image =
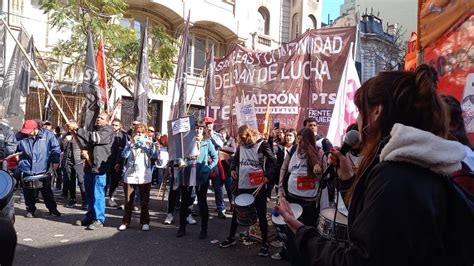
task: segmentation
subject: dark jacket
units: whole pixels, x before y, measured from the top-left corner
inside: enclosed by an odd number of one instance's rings
[[[121,169],[123,165],[124,160],[122,156],[122,152],[127,143],[128,139],[128,133],[121,129],[114,133],[113,140],[112,149],[112,153],[110,157],[110,160],[112,167],[117,164],[119,164]]]
[[[324,137],[320,135],[316,135],[315,137],[316,141],[316,145],[323,149],[323,150],[325,153],[330,152],[330,151],[333,147],[332,143],[328,140],[330,139],[324,138]],[[320,146],[319,144],[320,141]]]
[[[24,136],[17,142],[16,152],[23,152],[20,156],[17,171],[27,175],[34,175],[48,172],[50,163],[59,163],[61,151],[59,144],[55,136],[51,131],[44,129],[39,129],[38,133],[34,138],[30,138],[26,135],[20,134]]]
[[[90,132],[82,128],[78,130],[77,134],[84,142],[89,152],[89,155],[92,161],[92,166],[86,163],[84,171],[87,173],[104,174],[110,170],[111,164],[109,157],[111,156],[112,145],[114,138],[113,139],[114,134],[111,125],[106,125],[108,126],[98,127],[96,125],[96,131]]]
[[[472,228],[474,221],[468,216],[453,222],[453,206],[447,184],[447,175],[459,166],[464,154],[462,146],[455,142],[445,140],[423,131],[396,124],[392,130],[392,137],[382,150],[379,162],[375,161],[369,169],[362,175],[355,188],[349,209],[348,223],[349,243],[346,247],[324,238],[313,227],[301,227],[296,234],[296,243],[305,260],[311,265],[407,265],[472,265],[472,261],[466,264],[461,254],[462,249],[474,251],[472,229],[464,233],[471,236],[461,239],[461,235],[456,235],[457,228]],[[447,152],[433,154],[432,150],[442,150]]]
[[[71,165],[71,166],[83,163],[83,159],[81,157],[81,149],[77,141],[74,137],[69,141],[65,139],[66,135],[63,139],[63,160],[64,164]]]
[[[269,179],[270,183],[274,184],[275,172],[277,171],[276,166],[276,159],[271,146],[267,142],[262,140],[258,140],[257,143],[262,141],[262,143],[257,151],[259,155],[259,163],[263,170],[264,170],[264,174],[267,179]],[[240,145],[237,148],[231,163],[231,171],[238,171],[240,159]],[[250,148],[253,144],[249,146]],[[245,145],[247,144],[240,144]]]

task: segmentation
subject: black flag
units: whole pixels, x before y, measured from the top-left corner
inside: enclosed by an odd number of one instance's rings
[[[214,100],[215,92],[215,80],[214,73],[215,75],[214,69],[215,71],[214,54],[214,47],[211,47],[210,51],[207,54],[206,63],[206,67],[205,88],[205,105],[207,106]]]
[[[182,117],[186,115],[186,106],[187,82],[186,78],[187,62],[187,57],[189,45],[189,26],[190,12],[189,12],[183,31],[182,39],[182,43],[179,52],[177,66],[177,70],[175,80],[175,88],[177,87],[179,92],[178,109],[176,117]]]
[[[25,60],[23,55],[22,55],[19,47],[16,44],[5,76],[0,95],[0,102],[4,101],[2,106],[7,107],[6,114],[9,115],[18,115],[20,112],[20,104],[21,92],[18,88],[18,79],[20,70],[21,62]],[[21,31],[18,38],[20,43],[25,46],[27,38],[26,34],[22,31]]]
[[[88,30],[87,39],[86,58],[83,81],[82,87],[85,98],[83,106],[83,110],[81,122],[81,126],[90,131],[94,131],[95,122],[100,111],[99,98],[98,75],[96,70],[95,57],[95,53],[93,45],[92,34]]]
[[[6,41],[6,28],[3,22],[4,21],[0,21],[0,77],[3,81],[3,79],[5,75],[5,63],[6,45],[5,47]]]
[[[51,96],[48,94],[45,101],[43,116],[43,121],[50,121],[54,119],[52,119],[53,113],[53,106]],[[52,90],[52,87],[49,88]]]
[[[141,30],[141,51],[139,57],[139,62],[137,66],[137,78],[135,86],[134,95],[134,119],[143,123],[147,124],[148,93],[149,91],[149,74],[147,45],[148,41],[148,19],[145,23]]]
[[[18,79],[18,89],[22,92],[24,96],[28,95],[30,90],[31,72],[31,66],[27,59],[23,56],[21,61],[20,64],[20,71]],[[32,37],[31,35],[26,52],[34,64],[36,65],[35,50],[33,35]]]

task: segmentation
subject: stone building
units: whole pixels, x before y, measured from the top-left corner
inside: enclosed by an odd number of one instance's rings
[[[191,107],[191,113],[195,113],[199,116],[203,115],[204,104],[203,73],[206,49],[214,48],[216,58],[224,56],[229,48],[237,42],[251,49],[264,51],[277,48],[283,43],[289,42],[308,29],[320,27],[322,6],[321,0],[258,0],[254,1],[232,0],[128,0],[129,7],[125,17],[120,23],[125,27],[132,27],[138,30],[147,17],[151,24],[161,24],[174,37],[179,38],[183,28],[186,16],[190,10],[190,50],[187,58],[188,62],[188,103]],[[0,5],[3,12],[8,13],[9,25],[15,23],[17,31],[22,25],[28,33],[35,33],[36,44],[39,50],[47,54],[59,38],[67,38],[67,32],[58,32],[50,29],[47,20],[47,14],[43,14],[39,8],[40,0],[0,0]],[[167,90],[163,95],[150,93],[149,113],[153,114],[150,123],[162,131],[166,131],[166,122],[170,116],[172,92],[174,88],[174,81],[167,81]],[[131,113],[132,95],[118,85],[114,83],[115,97],[123,99],[120,115],[126,126],[132,121]],[[55,78],[63,85],[65,92],[74,95],[77,85],[81,79],[80,74],[72,80],[67,80],[63,74],[63,60],[56,58]],[[6,58],[7,65],[14,46],[12,40],[8,37]],[[37,106],[39,102],[25,105]]]
[[[359,11],[354,8],[354,1],[347,0],[341,7],[342,15],[335,19],[329,27],[345,27],[358,25],[358,41],[355,53],[356,55],[356,62],[361,81],[361,83],[374,76],[379,72],[385,70],[393,70],[398,69],[398,65],[400,56],[400,50],[398,46],[399,39],[398,24],[386,25],[384,30],[383,20],[374,14],[372,9],[370,13],[365,12],[362,16],[359,16]]]

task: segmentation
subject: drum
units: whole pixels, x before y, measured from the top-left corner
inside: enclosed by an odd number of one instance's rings
[[[255,202],[255,198],[250,194],[240,194],[235,198],[235,202],[234,207],[236,211],[237,219],[237,221],[240,225],[245,226],[250,226],[256,223],[257,221],[257,214],[254,203]]]
[[[12,198],[15,184],[15,182],[12,176],[7,172],[3,170],[0,170],[0,210],[1,210],[7,206],[11,199]]]
[[[290,207],[296,219],[297,219],[302,215],[303,211],[303,209],[301,205],[296,203],[289,203]],[[279,213],[275,210],[273,211],[272,212],[272,222],[277,225],[285,225],[286,223],[284,221],[282,216],[278,214]]]
[[[338,211],[334,222],[334,218],[336,210],[336,208],[327,208],[320,211],[317,230],[322,236],[332,240],[343,241],[348,241],[348,230],[347,226],[348,224],[348,218]]]
[[[47,173],[41,174],[33,176],[22,176],[21,180],[23,188],[34,189],[39,189],[43,188],[46,183],[46,187],[50,183],[51,173],[49,172]]]

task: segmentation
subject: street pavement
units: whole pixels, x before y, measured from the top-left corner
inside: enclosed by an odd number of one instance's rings
[[[220,248],[218,243],[212,244],[212,240],[222,241],[227,237],[230,226],[230,216],[226,219],[218,219],[216,215],[213,194],[209,193],[208,198],[210,213],[213,218],[209,221],[208,238],[204,240],[198,239],[200,229],[199,222],[199,217],[195,217],[199,224],[187,226],[187,235],[182,238],[176,238],[179,213],[175,213],[175,222],[171,225],[163,225],[166,214],[166,200],[162,206],[156,187],[152,187],[152,194],[150,202],[151,230],[147,232],[140,231],[139,220],[139,212],[134,212],[131,227],[122,233],[116,229],[121,223],[123,211],[116,208],[106,208],[106,222],[104,228],[93,231],[86,230],[82,227],[71,225],[77,220],[83,218],[84,211],[79,208],[64,208],[65,200],[57,200],[59,210],[63,215],[59,217],[49,216],[47,210],[42,202],[37,204],[36,218],[25,218],[25,204],[15,203],[16,219],[15,227],[17,231],[18,241],[15,258],[14,265],[225,265],[288,265],[287,262],[273,260],[269,257],[264,258],[257,256],[260,246],[259,242],[248,246],[238,241],[237,245],[226,249]],[[270,246],[270,254],[276,253],[280,249]],[[237,232],[245,231],[247,227],[239,227]],[[117,194],[123,195],[121,188]],[[56,199],[60,193],[55,192]],[[118,203],[124,202],[119,198]],[[18,191],[15,196],[18,199]]]

